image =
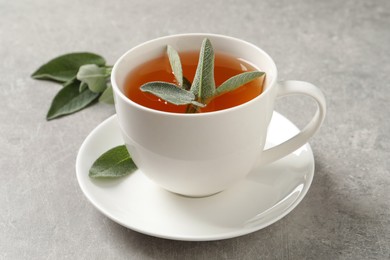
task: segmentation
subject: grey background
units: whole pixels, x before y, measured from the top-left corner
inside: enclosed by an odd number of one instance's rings
[[[46,0],[0,0],[0,154],[0,259],[239,259],[390,259],[390,177],[389,172],[390,130],[389,117],[390,85],[390,1],[337,0],[325,1],[160,1]],[[314,83],[326,94],[328,105],[328,116],[319,133],[310,141],[316,159],[316,172],[312,187],[300,205],[282,220],[260,231],[241,237],[216,242],[190,242],[172,241],[146,236],[120,226],[99,213],[85,198],[78,185],[75,174],[75,160],[79,147],[89,132],[105,119],[115,113],[113,106],[97,104],[79,113],[46,123],[45,116],[52,99],[60,87],[54,83],[32,80],[29,75],[43,63],[58,55],[75,51],[89,51],[102,54],[112,65],[120,55],[133,46],[156,37],[185,32],[209,32],[229,35],[249,41],[265,49],[277,63],[281,79],[299,79]],[[302,127],[313,113],[314,105],[307,99],[288,98],[278,101],[277,110]]]

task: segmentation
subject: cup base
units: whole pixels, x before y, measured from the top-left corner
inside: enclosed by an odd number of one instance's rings
[[[189,195],[178,193],[164,189],[167,190],[169,192],[170,192],[178,196],[179,196],[187,198],[195,198],[193,199],[201,198],[205,198],[213,196],[218,194],[222,192],[223,190],[216,192],[208,194],[202,195]]]
[[[138,232],[157,237],[176,240],[197,241],[206,241],[226,239],[248,234],[266,227],[279,220],[293,210],[305,196],[311,184],[314,174],[314,157],[309,144],[305,144],[302,148],[282,159],[266,166],[254,169],[244,180],[217,194],[206,197],[193,199],[167,191],[153,183],[139,170],[124,178],[97,181],[88,177],[89,170],[94,161],[103,153],[112,148],[123,143],[116,115],[114,115],[94,129],[81,146],[76,161],[77,180],[83,193],[93,206],[106,216],[119,224]],[[266,140],[272,144],[279,143],[290,136],[285,136],[286,130],[293,135],[299,131],[290,121],[279,114],[275,112],[270,125],[270,133]]]

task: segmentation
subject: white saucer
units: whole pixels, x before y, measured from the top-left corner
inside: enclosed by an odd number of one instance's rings
[[[113,180],[93,180],[88,177],[88,172],[91,165],[102,153],[115,146],[123,144],[116,116],[114,115],[103,122],[91,132],[82,145],[79,151],[76,164],[77,178],[80,186],[85,195],[94,206],[105,215],[117,223],[136,231],[153,236],[177,240],[201,241],[225,239],[244,235],[264,228],[284,217],[296,207],[306,194],[311,184],[314,173],[314,159],[309,143],[281,160],[255,170],[245,179],[229,189],[215,195],[203,198],[189,198],[174,194],[164,190],[146,178],[140,170],[126,177]],[[267,141],[267,146],[280,143],[299,131],[288,119],[275,112],[270,125]]]

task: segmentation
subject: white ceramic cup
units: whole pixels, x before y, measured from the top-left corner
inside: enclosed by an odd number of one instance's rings
[[[278,82],[276,65],[270,56],[257,46],[235,38],[211,34],[181,34],[155,39],[136,46],[124,54],[114,65],[111,78],[117,115],[126,146],[138,168],[155,183],[172,192],[188,196],[206,196],[222,191],[246,176],[255,166],[282,158],[305,144],[312,135],[318,130],[324,119],[326,111],[325,99],[321,91],[315,86],[309,83],[300,81],[290,81]],[[132,101],[124,95],[125,80],[131,70],[143,63],[159,56],[165,55],[167,43],[172,46],[179,52],[193,50],[200,51],[202,40],[206,37],[210,39],[216,53],[223,53],[242,58],[262,71],[267,72],[263,93],[249,102],[229,109],[213,112],[197,114],[183,114],[163,112],[144,107]],[[301,94],[312,97],[318,105],[314,117],[300,133],[280,145],[264,150],[267,131],[274,109],[274,102],[277,97],[292,94]]]

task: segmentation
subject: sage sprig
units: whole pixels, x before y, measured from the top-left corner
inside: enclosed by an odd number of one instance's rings
[[[167,46],[167,53],[173,73],[177,81],[177,85],[166,82],[148,82],[140,87],[141,91],[150,93],[172,104],[179,105],[188,105],[187,110],[188,113],[194,113],[200,110],[198,109],[204,107],[214,98],[234,90],[259,77],[265,75],[265,73],[259,71],[245,72],[235,76],[227,80],[217,88],[215,87],[214,72],[214,61],[215,57],[213,47],[210,40],[206,38],[202,42],[197,69],[192,84],[183,75],[180,58],[180,57],[176,50],[170,45]]]
[[[95,101],[98,100],[105,103],[113,103],[112,90],[109,81],[112,67],[106,65],[105,59],[99,55],[92,53],[80,52],[82,53],[71,53],[59,56],[51,60],[39,68],[32,74],[32,78],[42,80],[47,80],[57,82],[62,84],[63,88],[57,93],[52,102],[46,117],[48,121],[62,116],[71,114],[87,107]]]

